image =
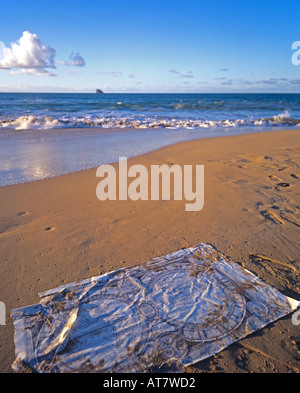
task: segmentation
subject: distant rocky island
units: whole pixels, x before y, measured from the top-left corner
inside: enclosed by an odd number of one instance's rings
[[[101,90],[100,89],[96,89],[96,94],[103,94],[105,93]]]

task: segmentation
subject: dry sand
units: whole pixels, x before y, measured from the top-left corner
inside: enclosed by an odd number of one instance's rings
[[[122,267],[135,265],[152,258],[203,242],[210,243],[228,257],[230,261],[237,262],[285,294],[300,300],[300,131],[282,131],[203,139],[181,143],[130,159],[127,164],[182,164],[205,165],[205,204],[203,210],[196,212],[185,212],[185,201],[110,201],[100,202],[96,197],[96,186],[98,182],[95,169],[79,172],[37,182],[4,187],[0,189],[1,294],[0,298],[6,305],[7,317],[6,326],[0,326],[0,372],[10,372],[14,356],[13,327],[10,310],[39,302],[38,293],[67,283],[97,275]],[[187,368],[187,372],[300,372],[300,326],[293,326],[290,315],[271,324],[214,356]]]

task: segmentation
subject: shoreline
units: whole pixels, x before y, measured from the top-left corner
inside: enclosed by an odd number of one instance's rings
[[[204,242],[211,244],[231,260],[240,264],[283,293],[300,300],[300,246],[299,239],[300,217],[300,169],[299,160],[300,132],[296,130],[269,132],[253,132],[240,135],[203,138],[173,144],[128,159],[128,165],[142,164],[148,167],[153,164],[194,164],[205,165],[205,197],[204,208],[197,212],[186,212],[184,208],[186,201],[99,201],[96,197],[96,187],[99,181],[94,168],[31,182],[9,185],[0,187],[0,202],[3,207],[0,217],[1,267],[2,287],[0,300],[7,305],[7,324],[0,327],[0,336],[2,347],[0,354],[0,372],[11,372],[11,364],[14,359],[13,329],[10,310],[39,302],[38,293],[69,283],[101,274],[123,267],[132,266],[162,255]],[[300,372],[299,351],[297,340],[299,327],[293,325],[289,316],[266,327],[262,330],[229,347],[217,355],[187,368],[188,372],[295,372]],[[117,169],[119,163],[111,163]]]
[[[0,163],[4,170],[0,172],[0,188],[12,185],[29,183],[95,168],[101,165],[117,163],[118,159],[111,158],[125,156],[129,159],[140,156],[171,146],[190,141],[215,138],[231,137],[241,135],[293,131],[300,131],[299,127],[287,129],[281,127],[254,129],[248,129],[244,127],[238,127],[234,129],[220,129],[216,128],[192,130],[184,129],[161,129],[109,128],[91,128],[40,129],[16,130],[10,129],[0,130],[0,134],[6,134],[10,137],[11,133],[17,133],[21,138],[18,145],[14,151],[10,152],[12,141],[8,138],[8,142],[2,139],[2,149],[8,148],[4,153]],[[79,164],[74,161],[74,154],[69,153],[74,150],[77,155],[87,157]],[[114,138],[119,135],[126,138],[120,140],[124,150],[114,147],[115,143],[120,145],[120,141]],[[8,170],[11,154],[16,155],[12,170]],[[36,153],[36,144],[44,153],[42,157]],[[100,135],[108,139],[98,140],[92,140]],[[61,134],[62,141],[56,140],[56,134]],[[74,140],[68,140],[65,136],[71,137],[73,133],[75,137]],[[157,138],[150,143],[148,137]],[[24,155],[23,149],[27,150],[27,159]],[[107,148],[100,148],[102,142]],[[39,134],[42,133],[42,143]],[[64,158],[63,163],[61,158],[62,154]],[[140,138],[137,142],[136,136]]]

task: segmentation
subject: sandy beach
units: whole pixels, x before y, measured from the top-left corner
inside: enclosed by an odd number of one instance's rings
[[[300,135],[298,130],[290,130],[201,139],[179,143],[128,160],[128,165],[143,164],[148,168],[153,164],[205,165],[205,197],[204,208],[197,212],[185,212],[185,201],[99,201],[96,197],[96,187],[99,181],[96,177],[96,168],[39,181],[0,188],[1,299],[6,305],[6,325],[0,327],[0,372],[12,372],[11,365],[15,358],[14,349],[13,323],[10,314],[11,310],[39,302],[38,293],[58,286],[105,273],[126,266],[132,266],[162,255],[204,242],[212,245],[225,255],[229,261],[237,262],[286,295],[300,300]],[[300,372],[300,327],[292,324],[290,314],[232,345],[218,354],[186,368],[186,372]]]

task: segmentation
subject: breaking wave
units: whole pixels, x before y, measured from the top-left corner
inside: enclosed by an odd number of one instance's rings
[[[97,116],[84,115],[82,116],[69,116],[55,117],[47,115],[23,115],[16,118],[0,119],[0,128],[5,129],[23,130],[34,129],[80,128],[94,127],[103,128],[134,128],[138,129],[157,128],[168,128],[172,129],[183,128],[189,129],[206,128],[216,128],[221,127],[225,128],[236,127],[268,127],[285,126],[300,127],[300,119],[291,118],[289,111],[286,111],[272,117],[266,118],[262,117],[256,119],[252,117],[232,119],[217,119],[211,120],[186,118],[188,119],[177,118],[140,116],[140,117],[131,116],[123,117]]]

